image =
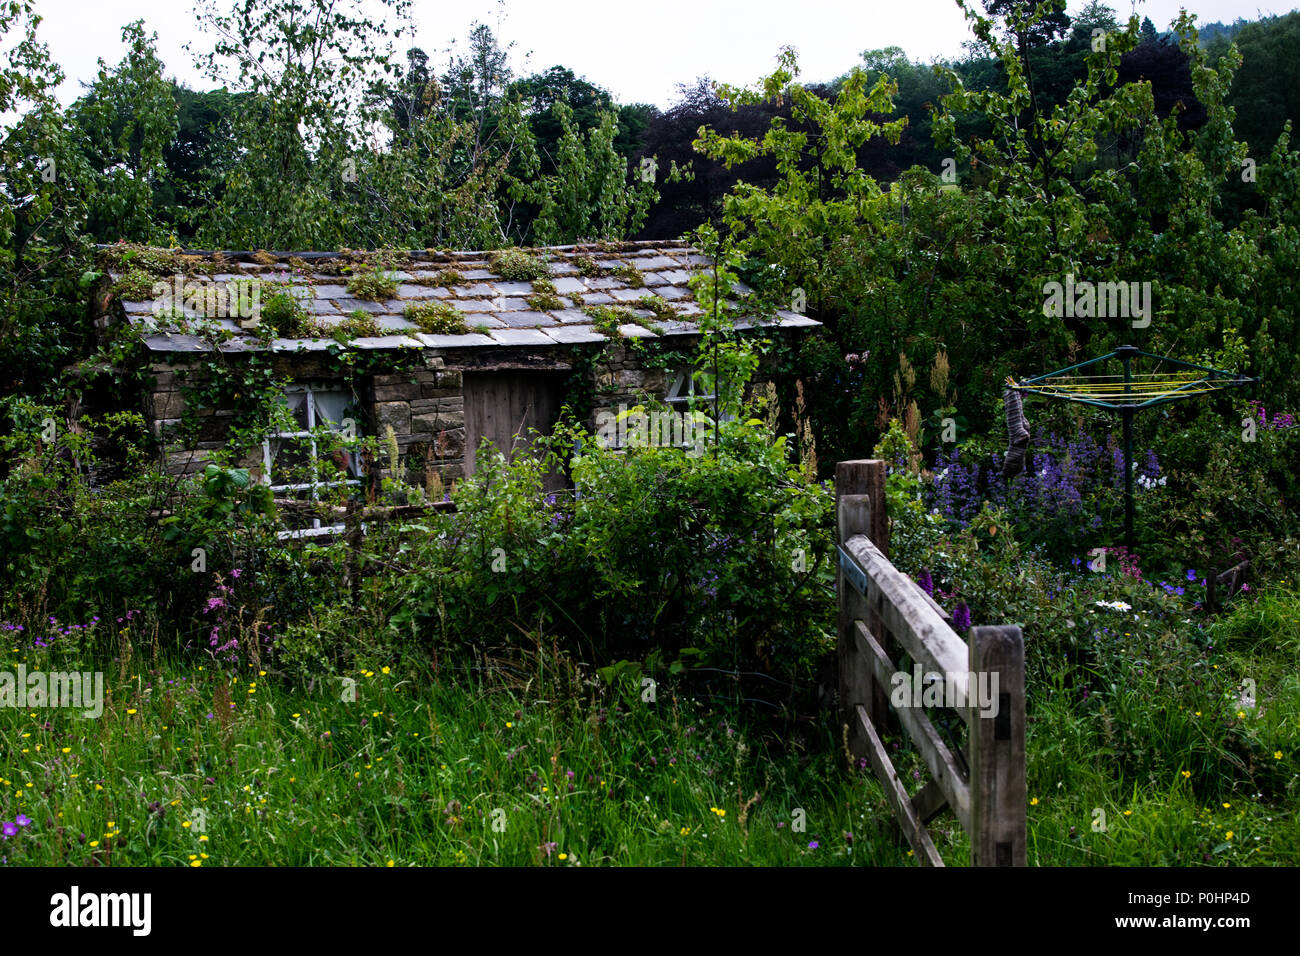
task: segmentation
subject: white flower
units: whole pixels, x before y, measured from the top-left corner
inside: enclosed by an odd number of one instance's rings
[[[1121,611],[1126,611],[1131,610],[1131,606],[1125,602],[1117,601],[1096,601],[1094,605],[1101,607]]]

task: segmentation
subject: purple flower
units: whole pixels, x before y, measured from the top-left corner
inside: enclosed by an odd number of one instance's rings
[[[808,849],[815,850],[819,848],[819,843],[816,841],[811,841],[808,845]]]
[[[923,591],[933,598],[934,587],[932,577],[928,569],[923,568],[917,578],[917,583]]]
[[[1186,577],[1188,581],[1196,581],[1196,573],[1194,569],[1189,569],[1186,573]]]
[[[32,824],[31,819],[21,813],[17,815],[15,822],[20,827],[26,827]]]
[[[3,821],[3,835],[6,837],[18,835],[18,827],[14,822],[8,821]]]
[[[964,601],[959,601],[952,614],[953,624],[953,629],[959,632],[966,630],[971,626],[971,617],[970,610]]]

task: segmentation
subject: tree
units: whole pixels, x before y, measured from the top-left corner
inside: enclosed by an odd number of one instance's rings
[[[655,175],[636,176],[628,183],[628,162],[615,150],[616,114],[610,109],[598,114],[598,125],[582,134],[566,101],[560,100],[553,105],[561,130],[554,163],[555,172],[538,180],[529,196],[540,208],[532,227],[534,243],[545,245],[604,239],[622,239],[639,229],[645,219],[648,206],[659,196],[655,189]]]
[[[158,215],[160,203],[158,193],[168,175],[163,154],[178,130],[176,100],[162,74],[163,65],[155,53],[156,34],[146,37],[141,19],[122,29],[122,37],[128,48],[127,56],[113,69],[101,59],[98,78],[67,113],[80,134],[80,147],[97,182],[90,203],[88,229],[100,243],[122,239],[146,243],[163,241]]]
[[[91,277],[86,277],[91,248],[85,234],[86,194],[91,179],[53,93],[64,76],[35,32],[41,20],[27,0],[0,5],[0,40],[6,41],[9,56],[0,69],[0,114],[13,112],[19,116],[0,141],[0,399],[13,395],[61,397],[59,387],[61,367],[84,349],[92,333],[85,319],[84,296]]]
[[[222,199],[226,179],[236,164],[237,158],[229,147],[235,136],[236,119],[250,106],[251,94],[232,93],[223,88],[209,91],[196,91],[172,81],[169,92],[176,104],[177,133],[163,149],[163,159],[167,170],[165,180],[155,188],[159,226],[169,234],[174,233],[182,244],[192,243],[197,227]]]
[[[1006,35],[1014,39],[1017,50],[1023,58],[1031,47],[1047,45],[1061,38],[1070,27],[1070,18],[1065,14],[1066,0],[1045,0],[1040,6],[1043,11],[1041,15],[1035,13],[1035,4],[1030,0],[982,0],[987,16],[999,19]]]
[[[1300,63],[1295,52],[1300,46],[1300,11],[1268,18],[1242,25],[1233,40],[1243,59],[1228,101],[1236,113],[1235,129],[1260,156],[1270,151],[1288,120],[1294,127],[1300,124]],[[1222,55],[1228,46],[1224,44],[1207,49],[1211,55]]]
[[[355,151],[373,135],[364,107],[379,75],[395,75],[391,40],[404,34],[401,26],[390,32],[384,20],[371,20],[359,0],[244,0],[225,14],[218,11],[213,0],[201,0],[199,22],[216,38],[212,51],[198,56],[198,64],[212,77],[251,97],[246,110],[237,118],[234,143],[239,159],[226,181],[222,199],[198,230],[199,241],[215,246],[327,248],[348,245],[349,186],[354,180]],[[379,7],[405,18],[411,0],[379,0]]]

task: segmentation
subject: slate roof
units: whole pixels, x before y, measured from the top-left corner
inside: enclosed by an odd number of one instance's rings
[[[157,263],[158,259],[186,264],[185,290],[252,278],[289,284],[310,315],[310,337],[266,339],[266,332],[245,328],[238,317],[213,317],[186,301],[183,319],[167,296],[158,301],[133,301],[115,293],[127,321],[153,351],[208,351],[216,345],[221,351],[272,350],[276,351],[325,350],[337,344],[331,333],[359,310],[373,319],[379,334],[348,338],[349,347],[372,349],[566,345],[607,340],[583,306],[614,306],[632,310],[618,332],[624,338],[697,335],[702,311],[687,283],[693,271],[709,267],[712,261],[684,242],[651,241],[558,246],[524,251],[546,263],[557,301],[537,301],[533,282],[506,279],[493,267],[496,253],[423,250],[387,254],[397,294],[380,302],[360,298],[347,288],[352,276],[372,271],[375,254],[345,251],[329,253],[170,252],[158,249],[150,279],[174,283]],[[409,307],[441,301],[462,313],[468,332],[430,335],[405,314]],[[735,322],[736,327],[810,328],[821,324],[803,315],[778,310],[775,319],[745,318]],[[126,260],[114,254],[107,273],[115,286],[141,258]],[[641,307],[638,300],[648,295],[672,307],[673,317]],[[730,297],[740,304],[751,290],[739,282]]]

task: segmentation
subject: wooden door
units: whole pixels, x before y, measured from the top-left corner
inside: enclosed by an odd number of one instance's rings
[[[504,370],[491,372],[464,373],[463,382],[466,433],[465,472],[473,475],[478,446],[485,436],[496,448],[511,456],[529,447],[528,434],[531,428],[544,435],[550,435],[561,410],[564,373],[531,371]],[[567,482],[563,474],[554,474],[547,477],[546,490],[552,491],[567,487]]]

